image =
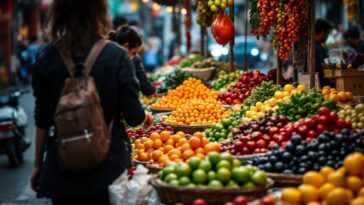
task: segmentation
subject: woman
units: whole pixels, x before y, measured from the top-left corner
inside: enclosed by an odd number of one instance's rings
[[[130,154],[130,142],[121,122],[123,118],[129,125],[134,126],[141,124],[149,125],[153,119],[150,114],[144,111],[138,99],[139,88],[132,71],[133,66],[127,52],[115,43],[109,43],[104,47],[91,70],[90,75],[94,78],[96,87],[100,97],[105,121],[108,125],[114,119],[111,132],[112,138],[108,154],[104,162],[94,170],[79,174],[63,172],[60,167],[59,157],[55,140],[50,133],[53,122],[53,115],[66,78],[70,75],[59,53],[72,57],[75,63],[84,61],[94,43],[98,40],[106,37],[110,27],[110,23],[107,14],[107,0],[89,0],[55,0],[48,13],[46,31],[50,43],[43,48],[38,55],[33,76],[33,88],[36,101],[35,109],[36,141],[35,162],[31,182],[32,189],[36,191],[38,196],[51,198],[53,204],[109,204],[107,188],[110,184],[131,165]],[[45,156],[42,151],[45,146]],[[46,158],[43,163],[43,155]]]
[[[118,28],[117,32],[112,32],[109,34],[109,38],[125,48],[129,51],[129,55],[130,57],[133,61],[135,68],[135,73],[139,81],[141,91],[144,95],[148,96],[154,94],[156,91],[155,87],[151,84],[146,75],[142,61],[141,57],[137,54],[137,53],[142,45],[142,38],[134,28],[130,26],[123,26]]]

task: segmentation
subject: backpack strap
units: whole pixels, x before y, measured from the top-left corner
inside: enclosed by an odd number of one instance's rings
[[[84,75],[87,76],[88,76],[93,66],[96,61],[98,56],[106,44],[110,42],[109,40],[100,39],[94,44],[90,52],[85,61],[84,66]],[[64,54],[65,53],[60,52],[60,55],[63,61],[71,76],[73,77],[75,72],[75,64],[72,59]]]

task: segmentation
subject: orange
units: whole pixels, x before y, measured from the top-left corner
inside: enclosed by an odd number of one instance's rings
[[[186,138],[183,138],[179,139],[179,140],[177,144],[178,146],[182,146],[187,143],[188,143],[188,140]]]
[[[176,135],[172,135],[172,138],[175,144],[176,143],[182,138],[180,135],[174,134]]]
[[[146,148],[145,147],[144,144],[139,144],[137,147],[138,150],[142,150]]]
[[[173,149],[169,151],[168,154],[169,156],[176,155],[180,157],[182,154],[180,150],[176,149]]]
[[[347,188],[352,191],[355,192],[359,191],[362,188],[363,184],[362,180],[359,177],[355,176],[349,176],[346,181],[347,185]]]
[[[360,196],[356,198],[352,201],[351,201],[350,205],[364,205],[364,197],[362,196]]]
[[[362,188],[358,191],[358,196],[363,196],[364,198],[364,187]]]
[[[349,205],[350,203],[350,195],[347,190],[346,190],[342,188],[336,188],[330,192],[327,197],[327,204],[330,205]]]
[[[196,153],[198,154],[194,155],[202,160],[204,159],[205,155],[200,153]]]
[[[284,188],[282,192],[282,198],[281,196],[282,201],[287,203],[288,204],[300,204],[301,200],[301,193],[298,189],[294,188]]]
[[[169,159],[170,160],[168,156],[169,155],[164,155],[166,154],[162,155],[159,159],[158,162],[162,164],[162,163],[166,163]]]
[[[325,184],[319,188],[319,195],[321,199],[326,200],[327,197],[330,192],[335,189],[335,186],[334,185],[330,183],[327,183]]]
[[[155,150],[153,153],[153,159],[156,161],[160,160],[159,159],[163,154],[163,152],[159,150]]]
[[[203,136],[204,138],[204,134],[201,132],[196,132],[192,135],[201,139],[202,139]]]
[[[317,188],[315,186],[311,185],[303,184],[304,185],[300,185],[298,189],[300,190],[301,194],[301,200],[303,203],[307,203],[317,201],[319,197]]]
[[[142,152],[138,153],[138,160],[143,161],[148,161],[149,159],[148,154],[145,152]]]
[[[330,90],[328,89],[322,89],[322,94],[326,95],[330,94]]]
[[[326,167],[321,168],[320,173],[324,178],[327,182],[327,180],[329,175],[335,171],[332,167],[324,166]]]
[[[182,145],[181,148],[181,149],[183,152],[187,150],[191,150],[191,147],[189,143],[186,143]]]
[[[160,139],[160,134],[156,132],[154,132],[150,135],[150,139],[154,141],[154,140],[159,139]]]
[[[175,133],[183,138],[187,135],[183,132],[181,131],[177,131],[179,132]]]
[[[327,181],[337,187],[345,187],[346,185],[345,172],[343,172],[338,170],[332,173],[328,176],[328,180]]]
[[[330,100],[338,102],[340,98],[339,97],[337,94],[330,94],[329,99]]]
[[[352,101],[353,99],[353,94],[350,92],[346,92],[346,94],[348,101]]]
[[[145,149],[149,149],[153,147],[153,143],[154,144],[152,140],[149,140],[145,142],[144,145]]]
[[[158,148],[162,147],[163,143],[161,139],[155,139],[154,142],[153,146],[154,148]]]
[[[175,146],[168,144],[164,146],[164,150],[167,154],[170,150],[174,149],[174,147]]]
[[[209,143],[209,139],[205,137],[203,137],[202,140],[202,146],[204,146],[208,144]]]
[[[163,146],[157,149],[161,151],[164,153],[165,149]]]
[[[164,143],[167,145],[172,145],[173,146],[175,144],[173,139],[169,138],[171,139],[169,139]]]
[[[182,156],[184,160],[187,160],[196,154],[191,150],[185,150],[182,155]]]
[[[160,137],[163,142],[167,141],[170,137],[170,132],[168,131],[163,131],[160,133]]]
[[[176,154],[173,154],[169,156],[170,160],[175,161],[175,160],[180,158],[180,156]]]
[[[149,139],[147,137],[143,137],[140,139],[142,143],[144,143]]]
[[[358,176],[362,174],[360,173],[363,173],[364,169],[364,155],[360,153],[352,153],[345,158],[344,162],[344,166],[348,173]]]
[[[347,95],[346,97],[346,92],[342,91],[341,90],[338,94],[338,96],[341,102],[346,102],[348,99]]]
[[[204,148],[205,148],[205,152],[207,153],[214,152],[220,152],[221,145],[218,143],[212,142],[208,142],[210,143],[206,144]]]
[[[310,171],[305,174],[304,173],[303,180],[303,184],[312,185],[316,187],[316,188],[320,188],[325,182],[325,180],[323,176],[317,172],[315,171]]]
[[[201,145],[202,144],[200,138],[196,137],[197,136],[192,136],[189,140],[190,146],[195,149],[199,148]]]
[[[198,147],[200,148],[197,148],[195,151],[197,155],[197,153],[204,154],[205,154],[205,152],[204,148]]]

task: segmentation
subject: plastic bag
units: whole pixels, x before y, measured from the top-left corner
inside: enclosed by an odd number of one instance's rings
[[[126,171],[117,179],[115,180],[113,184],[109,186],[109,191],[110,201],[111,205],[156,205],[160,204],[158,197],[152,186],[149,185],[148,182],[150,180],[151,176],[147,174],[149,170],[142,165],[138,165],[134,172],[133,177],[129,180],[128,172]]]

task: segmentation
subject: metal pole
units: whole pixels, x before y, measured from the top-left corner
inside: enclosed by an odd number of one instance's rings
[[[309,56],[310,56],[309,60],[309,64],[310,82],[310,88],[314,88],[315,86],[315,2],[314,0],[310,0],[310,21],[309,19],[310,27],[310,42],[309,47],[310,51]]]
[[[282,63],[281,59],[277,56],[277,85],[281,85],[282,83],[282,72],[283,74],[282,69]]]
[[[201,32],[200,30],[201,34],[200,40],[201,48],[201,55],[205,58],[207,58],[206,46],[204,45],[206,45],[205,41],[206,37],[206,27],[204,26],[199,27],[201,28]]]
[[[230,41],[230,51],[229,66],[229,70],[230,72],[234,72],[235,71],[234,58],[234,51],[235,37],[233,37]],[[233,3],[230,7],[230,17],[233,23],[234,23],[234,14],[235,16],[234,9],[234,5]]]
[[[249,66],[248,57],[247,45],[248,41],[247,43],[248,35],[248,13],[249,1],[247,0],[245,2],[245,10],[246,14],[245,19],[245,36],[244,53],[244,70],[247,71],[248,71],[248,64]]]

